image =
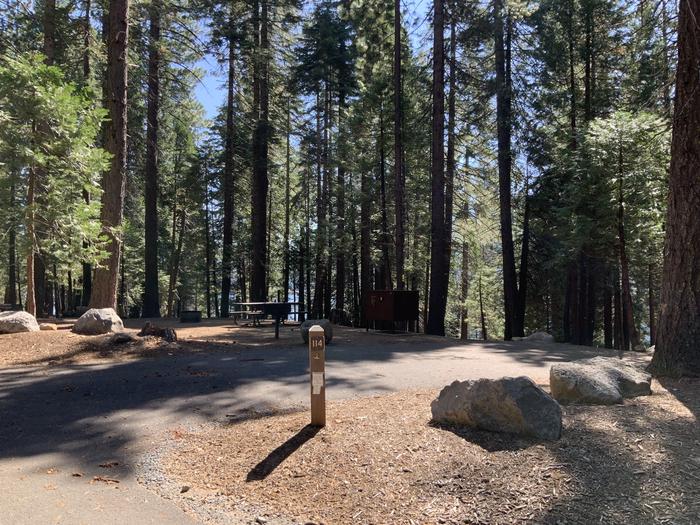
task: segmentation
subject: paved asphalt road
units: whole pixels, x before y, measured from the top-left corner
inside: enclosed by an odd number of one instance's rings
[[[284,407],[306,404],[308,396],[307,350],[297,342],[298,332],[283,327],[282,339],[276,343],[267,331],[256,333],[227,352],[191,354],[117,362],[60,366],[18,367],[0,369],[0,524],[89,524],[194,523],[193,519],[170,502],[151,493],[135,481],[134,466],[142,454],[157,447],[165,432],[203,421],[222,421],[244,409],[267,407]],[[411,388],[440,387],[456,379],[526,375],[546,384],[549,364],[598,355],[596,350],[568,345],[523,342],[462,344],[452,339],[411,335],[389,335],[341,329],[327,351],[328,399],[339,399]]]

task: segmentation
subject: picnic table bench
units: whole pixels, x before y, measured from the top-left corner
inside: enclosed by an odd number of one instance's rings
[[[239,302],[232,303],[233,307],[238,309],[228,313],[234,316],[234,322],[236,322],[239,316],[247,316],[251,318],[254,326],[261,326],[260,321],[268,316],[272,317],[275,322],[275,339],[279,338],[279,326],[283,317],[285,317],[291,313],[291,307],[299,304],[292,302]]]

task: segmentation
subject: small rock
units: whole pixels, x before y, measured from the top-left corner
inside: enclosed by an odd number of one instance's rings
[[[551,334],[541,331],[539,331],[522,338],[521,340],[531,341],[550,342],[554,342],[554,338]]]
[[[312,326],[317,325],[321,326],[324,330],[325,340],[326,344],[328,344],[332,341],[333,335],[333,329],[332,325],[330,321],[326,319],[310,319],[303,322],[300,327],[302,338],[305,344],[308,344],[309,336],[309,331]]]
[[[255,522],[262,525],[266,524],[268,520],[265,518],[261,516],[259,516],[255,518]]]
[[[39,331],[40,329],[35,317],[27,312],[21,311],[10,311],[8,312],[0,312],[0,334],[7,334],[23,332],[32,332]]]
[[[487,379],[456,381],[441,390],[439,397],[431,403],[432,419],[437,422],[459,425],[496,432],[505,432],[545,439],[554,440],[561,436],[562,422],[561,408],[557,402],[539,387],[529,378],[521,376],[514,378],[507,377],[495,380]]]
[[[177,341],[177,335],[174,329],[166,327],[160,327],[147,321],[142,329],[138,334],[140,337],[152,336],[161,338],[170,343]]]
[[[181,487],[180,493],[184,493],[188,492],[191,488],[190,486],[185,485]]]
[[[97,335],[112,332],[117,332],[122,331],[124,327],[121,319],[117,314],[113,308],[105,308],[99,309],[91,308],[80,317],[74,325],[72,331],[75,333],[86,335]]]
[[[59,328],[56,324],[52,323],[41,323],[40,322],[39,327],[41,331],[55,331]]]
[[[127,332],[116,332],[109,338],[108,343],[111,345],[119,345],[131,343],[135,342],[138,339],[131,334]]]
[[[651,394],[651,375],[639,368],[618,358],[600,357],[569,363],[562,363],[554,365],[550,368],[550,386],[553,397],[562,403],[589,404],[609,405],[622,403],[623,399]]]

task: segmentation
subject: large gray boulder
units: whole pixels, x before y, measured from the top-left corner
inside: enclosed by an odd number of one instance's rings
[[[97,335],[112,332],[117,332],[122,331],[124,327],[121,319],[112,308],[105,308],[99,309],[91,308],[80,317],[74,325],[72,331],[75,333],[86,335]]]
[[[333,329],[332,325],[330,321],[326,319],[310,319],[305,321],[301,324],[300,329],[303,340],[305,344],[308,344],[309,338],[309,331],[312,326],[317,325],[321,326],[324,330],[325,340],[326,344],[330,343],[333,337]]]
[[[562,403],[581,404],[595,404],[606,405],[622,403],[624,398],[628,398],[651,394],[651,376],[639,367],[616,358],[608,357],[596,357],[591,359],[568,363],[564,363],[553,365],[550,370],[550,387],[553,397]]]
[[[460,425],[489,431],[511,433],[550,440],[560,439],[562,427],[562,414],[560,405],[529,378],[521,376],[513,378],[509,377],[493,380],[487,379],[456,381],[442,389],[438,398],[431,403],[432,417],[434,421],[454,425]]]
[[[21,311],[10,311],[8,312],[0,312],[0,334],[7,334],[23,332],[32,332],[39,331],[40,328],[35,317],[27,312]]]

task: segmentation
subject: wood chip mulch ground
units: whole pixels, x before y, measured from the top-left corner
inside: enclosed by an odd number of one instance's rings
[[[178,495],[197,507],[215,504],[232,510],[253,509],[260,515],[250,515],[250,522],[351,524],[369,523],[503,523],[626,523],[700,523],[700,381],[653,382],[654,395],[626,401],[624,405],[608,407],[564,407],[564,435],[558,442],[542,443],[492,433],[437,427],[430,423],[430,403],[438,391],[403,392],[385,396],[329,403],[327,428],[319,430],[307,426],[308,413],[289,413],[244,420],[191,433],[178,431],[173,449],[162,460],[162,467],[175,486],[187,486],[186,494]]]

